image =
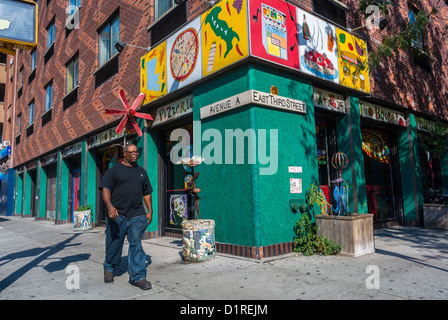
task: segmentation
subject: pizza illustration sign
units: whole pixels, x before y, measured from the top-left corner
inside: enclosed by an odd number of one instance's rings
[[[199,40],[197,32],[194,28],[189,28],[177,36],[171,49],[170,60],[171,72],[172,76],[175,81],[181,82],[188,78],[194,70],[197,62],[199,47]]]
[[[167,93],[170,93],[184,86],[201,79],[201,72],[200,68],[201,64],[200,45],[200,38],[199,34],[200,26],[200,18],[197,18],[167,39],[167,52],[169,55],[167,59],[169,71],[167,73]]]

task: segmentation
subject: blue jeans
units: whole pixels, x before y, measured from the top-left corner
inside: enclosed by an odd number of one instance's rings
[[[106,271],[113,272],[113,268],[118,268],[120,264],[124,240],[126,235],[129,243],[128,258],[128,272],[130,276],[130,281],[134,283],[146,278],[146,255],[141,244],[141,240],[148,225],[148,222],[145,215],[127,219],[119,215],[116,220],[106,219],[106,256],[103,264]]]

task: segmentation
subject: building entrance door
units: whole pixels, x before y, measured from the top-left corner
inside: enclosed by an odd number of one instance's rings
[[[166,235],[174,235],[181,232],[181,224],[184,219],[192,219],[194,212],[190,191],[193,189],[191,168],[180,164],[173,163],[170,156],[172,152],[178,152],[177,156],[182,158],[192,156],[193,150],[193,127],[192,123],[183,123],[163,131],[160,137],[161,141],[162,158],[163,164],[161,173],[164,180],[162,186],[163,209],[162,226],[162,232]],[[170,141],[171,133],[176,129],[182,129],[188,132],[190,141],[186,144],[190,147],[181,149],[174,147],[182,141]]]
[[[396,138],[392,131],[381,130],[376,128],[362,127],[362,140],[365,174],[368,212],[374,214],[374,220],[377,224],[393,221],[399,221],[402,209],[401,200],[400,175],[399,171]]]

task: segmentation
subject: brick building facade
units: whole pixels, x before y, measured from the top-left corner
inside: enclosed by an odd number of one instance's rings
[[[167,39],[177,30],[169,29],[174,20],[185,19],[185,23],[196,21],[212,7],[205,0],[193,0],[180,3],[177,7],[186,6],[183,13],[174,7],[155,18],[159,6],[151,1],[101,1],[83,0],[80,7],[73,7],[73,20],[67,18],[67,8],[71,1],[39,1],[38,45],[34,51],[17,50],[16,57],[8,56],[3,139],[12,142],[11,166],[16,170],[15,188],[14,207],[9,213],[66,223],[72,220],[70,212],[80,205],[93,204],[95,224],[100,224],[104,217],[101,201],[96,191],[97,184],[108,165],[119,161],[121,151],[114,145],[121,143],[118,137],[106,138],[102,143],[93,141],[118,124],[118,117],[105,114],[104,108],[123,108],[117,93],[122,89],[131,103],[141,91],[141,75],[145,52],[144,48],[160,46],[164,38],[158,41],[154,30],[165,30]],[[316,164],[314,153],[304,149],[309,158],[306,162],[294,157],[288,165],[279,161],[279,166],[300,166],[304,173],[301,181],[303,188],[299,195],[291,195],[288,183],[284,202],[296,197],[304,197],[307,186],[315,182],[332,189],[330,181],[335,174],[330,165],[330,151],[345,150],[350,164],[342,176],[352,183],[353,196],[348,200],[353,211],[363,213],[377,209],[378,199],[374,195],[389,189],[369,185],[370,174],[362,147],[362,130],[379,130],[384,124],[362,117],[362,104],[399,113],[404,119],[403,128],[389,126],[386,138],[392,140],[391,152],[397,161],[387,168],[389,183],[395,186],[396,196],[389,201],[395,214],[382,220],[383,225],[395,224],[422,225],[423,185],[428,175],[418,163],[418,118],[432,120],[433,116],[447,121],[448,87],[447,42],[443,39],[444,17],[448,17],[448,7],[444,2],[427,0],[419,2],[423,11],[436,4],[439,10],[423,39],[436,58],[429,66],[415,61],[412,50],[396,53],[370,72],[370,91],[361,92],[303,74],[286,66],[252,55],[200,80],[147,103],[142,110],[155,116],[158,109],[191,94],[194,109],[180,125],[185,128],[202,120],[202,129],[191,129],[200,137],[209,125],[224,132],[225,122],[204,121],[199,114],[202,107],[241,92],[237,86],[269,92],[269,86],[279,89],[279,95],[306,102],[308,112],[304,118],[297,119],[287,114],[279,123],[294,121],[311,132],[308,141],[300,141],[298,151],[304,143],[315,149],[320,139],[314,128],[324,123],[327,152],[323,164]],[[182,189],[177,182],[165,182],[177,172],[163,161],[163,153],[167,151],[166,136],[173,129],[138,122],[145,129],[143,139],[130,132],[129,137],[142,151],[141,166],[153,171],[150,176],[155,192],[153,199],[158,218],[156,223],[148,229],[148,236],[176,234],[169,212],[168,189]],[[260,230],[256,217],[248,224],[242,221],[237,233],[248,227],[248,234],[232,237],[224,212],[219,211],[207,216],[218,221],[217,242],[245,248],[264,248],[291,241],[291,228],[279,227],[277,231]],[[285,3],[288,9],[301,10],[320,21],[334,24],[346,32],[365,24],[364,19],[357,9],[357,1],[304,0]],[[252,196],[244,202],[238,195],[234,199],[235,205],[241,202],[241,208],[233,211],[250,211],[262,221],[282,225],[293,224],[294,216],[284,221],[262,216],[257,201],[270,201],[268,194],[275,191],[283,179],[289,183],[290,175],[274,180],[263,180],[263,192],[253,183]],[[352,33],[367,42],[367,52],[379,47],[382,38],[409,18],[409,4],[403,0],[398,1],[388,18],[388,27],[384,30],[361,28]],[[220,190],[224,198],[235,197],[226,188],[227,182],[216,187],[214,180],[223,169],[231,180],[254,170],[249,167],[232,165],[230,171],[211,165],[201,168],[201,182],[206,189]],[[327,113],[313,107],[312,94],[316,87],[342,95],[347,113]],[[448,187],[448,159],[442,155],[437,161],[437,187]],[[266,118],[277,117],[255,106],[247,119],[257,118],[259,126],[270,126]],[[225,206],[222,200],[204,191],[204,212],[213,211],[216,206]],[[247,24],[257,28],[256,13],[246,1],[241,1],[247,8]],[[111,42],[117,39],[138,47],[127,46],[118,53]],[[279,159],[286,156],[289,150],[284,141],[280,143]],[[277,203],[270,208],[275,211],[285,207],[289,215],[288,203]],[[118,18],[119,38],[105,31],[114,28]],[[102,62],[101,45],[108,45],[107,58]],[[286,7],[283,1],[271,0],[268,5]],[[77,68],[77,81],[69,75],[71,68]],[[46,42],[54,29],[54,41]],[[332,191],[326,191],[327,198],[332,198]],[[339,141],[333,146],[329,144],[330,140]],[[248,82],[237,82],[244,77]],[[224,7],[224,1],[215,5]],[[326,178],[319,177],[325,171]]]

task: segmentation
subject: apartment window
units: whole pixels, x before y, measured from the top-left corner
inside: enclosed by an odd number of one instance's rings
[[[23,90],[23,79],[24,67],[22,66],[19,71],[18,76],[18,92],[17,94],[19,99],[22,94]]]
[[[118,73],[119,69],[119,57],[117,49],[116,50],[115,45],[119,40],[119,20],[118,9],[105,24],[98,30],[99,52],[99,68],[95,72],[95,86],[96,88],[101,85],[113,76]]]
[[[176,30],[187,22],[187,2],[183,1],[177,5],[173,6],[172,0],[160,0],[156,2],[156,15],[157,13],[156,21],[148,27],[148,32],[151,31],[151,47],[155,46]]]
[[[17,116],[17,136],[21,134],[21,121],[22,115],[20,112]]]
[[[69,61],[66,67],[66,77],[67,75],[66,82],[66,93],[68,93],[72,91],[76,86],[78,86],[79,63],[79,57],[77,54],[76,57],[75,57]]]
[[[34,49],[33,49],[30,54],[31,54],[31,70],[34,70],[36,68],[37,64],[37,55],[36,51],[38,50]]]
[[[46,51],[44,57],[44,63],[47,63],[54,53],[55,32],[55,18],[53,18],[53,19],[48,26],[46,30],[47,30],[46,45]]]
[[[104,65],[114,54],[118,52],[115,47],[115,43],[119,41],[119,17],[120,16],[116,15],[99,30],[99,66]]]
[[[30,83],[34,80],[36,72],[37,60],[37,52],[36,48],[30,52],[31,60],[31,71],[29,76],[28,77],[28,82]]]
[[[75,57],[70,60],[66,65],[66,94],[63,99],[63,108],[65,109],[77,101],[78,84],[79,64],[79,57],[76,53]]]
[[[29,107],[29,118],[28,125],[32,125],[34,122],[35,107],[35,103],[34,100],[30,102]]]
[[[53,107],[53,82],[51,81],[45,88],[46,93],[45,100],[45,113]]]
[[[415,40],[412,41],[413,54],[414,58],[414,63],[430,73],[431,70],[431,59],[429,55],[425,52],[426,48],[424,38],[424,34],[419,30],[415,30]],[[409,21],[412,26],[415,26],[417,17],[419,10],[412,6],[410,6],[408,15]]]
[[[174,6],[174,0],[159,0],[157,1],[156,2],[156,19],[158,19],[160,17],[167,11],[172,7]]]
[[[19,71],[18,80],[18,82],[19,88],[23,86],[23,73],[24,67],[22,66]]]
[[[34,121],[35,107],[34,98],[33,101],[30,102],[29,106],[28,117],[29,115],[28,121],[28,125],[26,129],[26,135],[27,137],[33,133],[34,127]]]
[[[46,47],[47,51],[50,48],[55,41],[55,23],[54,19],[53,19],[48,26],[46,30],[47,30]]]
[[[70,16],[74,14],[75,10],[81,6],[81,0],[69,0],[68,3],[69,1],[70,11]]]
[[[335,0],[313,0],[313,11],[322,16],[330,20],[343,27],[346,27],[346,11],[347,9],[345,5],[339,1]]]
[[[79,8],[81,7],[81,0],[68,0],[68,6],[66,10],[67,16],[67,18],[65,24],[66,33],[66,37],[75,29],[79,29],[80,27],[80,12]]]

